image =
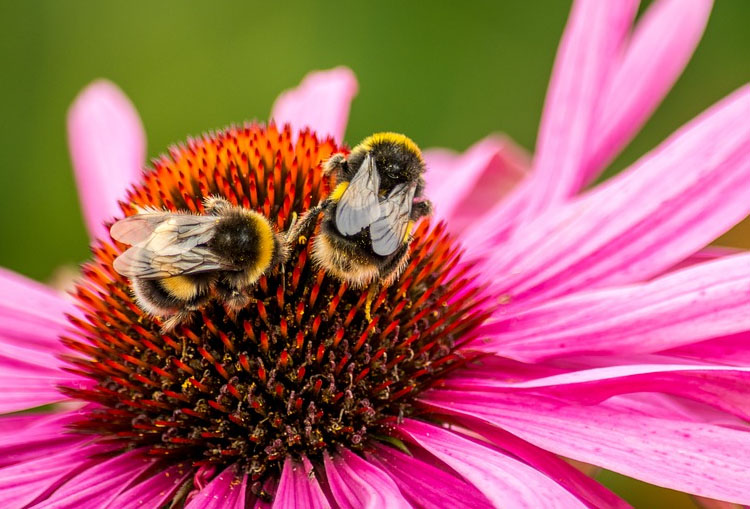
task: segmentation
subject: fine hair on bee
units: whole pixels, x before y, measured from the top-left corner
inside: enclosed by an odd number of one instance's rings
[[[137,304],[149,314],[168,318],[162,326],[167,332],[190,317],[191,312],[203,306],[214,296],[232,311],[244,308],[250,301],[247,291],[263,276],[287,258],[287,248],[284,236],[276,231],[268,219],[256,211],[236,206],[219,197],[209,197],[204,200],[205,215],[144,208],[137,214],[118,221],[111,226],[110,235],[114,240],[132,246],[114,260],[114,268],[119,274],[130,278]]]
[[[355,288],[364,288],[374,283],[389,285],[401,274],[408,262],[413,224],[420,218],[431,214],[432,204],[423,197],[425,164],[420,150],[412,140],[401,134],[385,132],[371,135],[354,148],[348,155],[341,153],[334,154],[324,165],[324,173],[335,178],[338,183],[327,199],[311,209],[296,222],[287,238],[303,241],[313,236],[320,220],[320,232],[312,240],[312,259],[327,272]]]

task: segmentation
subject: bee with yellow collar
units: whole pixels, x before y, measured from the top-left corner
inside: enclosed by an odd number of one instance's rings
[[[336,177],[338,184],[327,199],[304,215],[293,228],[288,238],[309,238],[313,231],[321,214],[320,233],[313,241],[313,260],[332,275],[356,288],[363,288],[376,281],[388,286],[399,276],[408,262],[412,226],[416,220],[431,213],[431,203],[423,197],[425,164],[420,150],[412,140],[401,134],[385,132],[372,135],[353,148],[349,155],[335,154],[324,164],[324,173]]]

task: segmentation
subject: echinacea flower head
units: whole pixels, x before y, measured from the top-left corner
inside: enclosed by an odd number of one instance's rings
[[[170,332],[135,303],[129,281],[113,270],[113,261],[126,247],[108,236],[108,224],[148,207],[202,214],[204,197],[217,196],[265,215],[279,232],[331,193],[333,182],[320,168],[332,154],[349,149],[341,141],[356,81],[344,68],[313,74],[277,100],[271,122],[228,127],[179,144],[141,171],[145,143],[137,113],[115,86],[100,81],[83,92],[69,113],[71,148],[93,244],[72,300],[9,273],[1,273],[0,410],[3,414],[54,403],[42,412],[0,416],[0,498],[10,507],[560,507],[628,507],[625,502],[562,459],[567,457],[690,494],[750,504],[749,355],[742,346],[750,329],[750,256],[704,247],[750,212],[750,91],[746,86],[718,103],[620,175],[588,191],[580,191],[628,141],[670,87],[695,46],[710,11],[710,2],[661,0],[648,9],[630,37],[636,2],[576,1],[556,61],[536,152],[532,160],[506,138],[489,137],[462,154],[427,149],[427,195],[435,204],[435,217],[415,225],[407,267],[393,283],[373,291],[348,286],[315,264],[311,255],[318,233],[293,241],[288,259],[255,284],[249,304],[238,312],[213,299]]]
[[[455,271],[460,252],[443,227],[432,227],[425,221],[415,230],[410,261],[398,282],[371,295],[367,289],[351,289],[314,264],[310,250],[316,238],[293,240],[289,259],[270,275],[262,277],[251,293],[251,305],[232,314],[219,301],[206,305],[197,316],[170,334],[161,333],[159,320],[146,314],[134,304],[127,279],[113,272],[113,260],[123,248],[105,241],[93,247],[94,261],[83,267],[84,280],[75,291],[85,318],[71,318],[79,333],[61,340],[79,354],[64,357],[76,367],[72,371],[96,382],[93,386],[61,388],[70,397],[95,404],[83,417],[70,425],[73,430],[101,436],[116,449],[143,449],[150,456],[220,468],[231,465],[248,476],[252,493],[260,496],[265,480],[279,478],[287,458],[321,459],[324,452],[340,446],[361,453],[371,448],[374,437],[389,437],[394,424],[416,413],[414,397],[478,354],[462,353],[460,345],[491,311],[481,304],[481,295],[463,271]],[[320,143],[315,134],[303,130],[293,143],[291,129],[251,124],[214,133],[176,148],[152,164],[154,168],[127,195],[125,208],[127,215],[147,207],[203,213],[202,197],[222,196],[234,204],[259,211],[273,220],[279,231],[289,230],[290,222],[331,193],[330,179],[322,174],[321,163],[340,149],[330,138]]]

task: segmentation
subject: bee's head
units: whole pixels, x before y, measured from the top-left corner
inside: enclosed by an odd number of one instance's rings
[[[410,138],[398,133],[385,132],[375,134],[365,139],[361,144],[354,148],[348,159],[348,165],[350,170],[359,168],[366,155],[370,154],[374,159],[376,167],[380,177],[380,187],[381,191],[387,192],[400,183],[412,182],[418,179],[425,170],[425,166],[420,149]]]

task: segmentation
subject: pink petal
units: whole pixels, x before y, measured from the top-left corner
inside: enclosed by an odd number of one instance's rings
[[[376,445],[374,454],[368,455],[368,460],[372,461],[391,477],[403,494],[413,506],[428,509],[441,509],[447,507],[458,509],[463,508],[482,508],[491,507],[489,501],[472,485],[467,483],[462,479],[421,460],[400,452],[391,447]]]
[[[750,401],[747,397],[747,387],[750,383],[750,368],[736,369],[714,366],[668,364],[664,365],[646,364],[615,366],[584,370],[516,383],[474,376],[469,369],[459,371],[445,381],[445,388],[478,391],[529,391],[556,397],[568,402],[595,404],[617,395],[641,392],[659,392],[681,396],[713,406],[746,419],[750,418]]]
[[[280,125],[288,123],[292,126],[295,132],[307,127],[316,132],[321,139],[329,135],[338,143],[342,143],[349,114],[350,104],[358,89],[356,78],[351,70],[345,67],[339,67],[326,71],[319,71],[308,74],[297,87],[282,93],[277,99],[272,108],[271,119]]]
[[[171,501],[174,494],[186,481],[193,471],[187,464],[178,464],[153,473],[137,484],[110,501],[106,507],[116,509],[130,507],[137,507],[152,508],[163,507]]]
[[[472,432],[482,436],[506,452],[523,461],[550,478],[555,480],[563,487],[591,507],[599,509],[623,509],[631,506],[596,481],[559,457],[520,439],[504,430],[488,425],[481,421],[463,419],[460,423]]]
[[[108,231],[103,222],[121,214],[117,201],[123,199],[129,186],[140,178],[146,155],[145,133],[136,110],[126,96],[111,82],[100,80],[91,84],[78,95],[68,113],[68,141],[86,224],[92,238],[108,238]]]
[[[435,409],[483,420],[500,427],[533,444],[556,454],[599,466],[657,485],[702,496],[741,503],[750,503],[750,435],[746,432],[706,424],[651,417],[630,411],[622,411],[603,404],[595,406],[569,406],[550,398],[528,394],[514,395],[503,393],[478,393],[433,390],[419,398]]]
[[[670,272],[675,271],[695,265],[705,262],[714,260],[743,252],[743,250],[736,248],[716,246],[709,246],[689,256],[672,267],[668,268],[666,272]]]
[[[722,258],[675,272],[646,283],[616,288],[580,292],[557,299],[512,316],[483,326],[480,333],[489,338],[477,343],[476,347],[527,362],[583,354],[626,354],[655,352],[723,335],[750,330],[750,252]]]
[[[66,314],[79,315],[72,301],[63,294],[37,282],[5,269],[0,268],[0,337],[5,343],[45,350],[64,350],[58,338],[69,325]]]
[[[33,414],[6,416],[0,416],[0,468],[15,464],[26,462],[41,457],[55,454],[61,450],[70,450],[76,445],[90,440],[88,436],[70,433],[67,425],[81,417],[81,413],[76,411],[57,414]],[[0,469],[0,480],[2,475]]]
[[[214,478],[209,484],[202,489],[190,500],[184,509],[244,509],[248,479],[247,474],[241,475],[235,465],[231,465]]]
[[[498,508],[512,507],[517,508],[564,508],[587,507],[583,503],[551,479],[529,466],[479,443],[442,428],[411,419],[407,419],[396,428],[460,474],[478,489]]]
[[[515,304],[531,302],[592,287],[642,281],[662,272],[697,251],[745,217],[750,210],[750,186],[746,185],[750,177],[750,126],[750,87],[744,87],[704,113],[630,168],[582,197],[548,211],[516,229],[511,240],[489,256],[483,267],[498,275],[493,285],[499,294],[506,294]],[[483,222],[484,231],[493,231],[494,225]]]
[[[156,459],[145,456],[142,450],[135,450],[130,452],[119,454],[108,460],[100,461],[69,480],[54,491],[51,496],[34,507],[42,508],[81,507],[106,507],[140,475],[155,463]]]
[[[580,170],[583,184],[595,178],[598,174],[632,138],[642,126],[673,85],[689,60],[704,30],[713,4],[712,0],[663,0],[653,3],[640,20],[622,58],[602,94],[602,103],[596,118],[596,128],[593,132],[585,162]]]
[[[597,106],[601,99],[601,92],[606,84],[636,13],[638,4],[637,0],[623,0],[616,2],[603,2],[596,0],[576,0],[574,4],[559,47],[546,99],[538,137],[532,176],[536,189],[528,213],[533,213],[565,199],[580,187],[580,167],[585,157],[589,142],[596,124]]]
[[[24,507],[39,499],[45,499],[54,490],[87,467],[95,465],[99,461],[90,459],[91,455],[103,452],[103,447],[92,446],[84,447],[72,446],[52,454],[42,455],[38,458],[0,469],[0,497],[5,507]]]
[[[336,503],[343,509],[353,509],[366,508],[370,509],[393,508],[410,508],[411,506],[403,497],[395,484],[389,476],[377,467],[344,448],[340,448],[332,458],[328,453],[324,453],[324,461],[328,483]]]
[[[424,151],[424,157],[428,169],[425,174],[426,184],[425,195],[429,197],[435,207],[434,215],[437,220],[445,220],[453,232],[459,232],[471,221],[488,211],[504,197],[525,176],[530,164],[528,154],[507,136],[491,136],[478,142],[461,155],[445,149],[429,149]]]
[[[745,331],[740,333],[719,337],[696,343],[689,344],[665,351],[664,354],[675,357],[695,360],[707,363],[728,365],[731,366],[745,366],[750,365],[750,331]]]
[[[273,503],[273,507],[281,509],[294,507],[299,508],[331,508],[315,476],[312,465],[307,458],[303,456],[302,463],[298,463],[287,457],[283,469],[276,494]]]

